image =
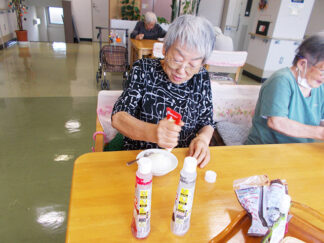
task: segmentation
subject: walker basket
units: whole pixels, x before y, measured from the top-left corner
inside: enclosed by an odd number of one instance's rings
[[[102,61],[104,66],[104,70],[108,72],[122,72],[126,71],[127,63],[127,49],[123,46],[110,45],[106,45],[102,47]]]

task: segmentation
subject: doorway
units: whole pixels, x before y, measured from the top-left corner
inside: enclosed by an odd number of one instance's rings
[[[91,0],[92,8],[92,40],[95,41],[100,41],[97,37],[98,33],[98,29],[96,29],[97,26],[104,27],[108,27],[109,21],[109,5],[108,0]],[[104,36],[108,37],[108,32],[109,31],[106,30],[102,31],[102,36]],[[104,37],[102,41],[105,41]]]
[[[249,36],[248,34],[251,30],[253,24],[253,20],[257,1],[249,0],[228,0],[230,1],[225,1],[221,27],[223,31],[224,35],[230,36],[233,40],[234,50],[239,51],[246,51],[248,47]],[[247,12],[248,8],[250,10]],[[247,6],[250,5],[250,7]]]

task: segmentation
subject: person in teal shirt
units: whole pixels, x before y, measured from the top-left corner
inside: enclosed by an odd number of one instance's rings
[[[314,142],[314,140],[324,140],[324,42],[324,34],[316,34],[303,41],[296,51],[296,55],[293,62],[293,66],[289,68],[284,68],[275,72],[262,86],[258,98],[250,132],[245,144],[265,144],[288,143],[305,143]]]

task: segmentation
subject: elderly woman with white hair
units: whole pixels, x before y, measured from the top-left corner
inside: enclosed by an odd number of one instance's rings
[[[204,18],[190,15],[184,15],[177,18],[170,26],[164,42],[164,50],[165,60],[155,59],[142,59],[135,62],[129,79],[129,84],[115,104],[112,117],[112,126],[124,135],[123,149],[129,150],[155,148],[189,147],[189,156],[196,157],[200,167],[204,167],[210,160],[209,145],[215,126],[213,118],[212,94],[209,76],[203,65],[213,49],[215,41],[215,36],[213,28],[210,22]],[[176,124],[166,119],[166,107],[169,107],[182,115],[181,124]]]
[[[156,15],[152,12],[146,12],[145,16],[144,17],[144,21],[138,21],[134,29],[131,34],[131,38],[140,40],[143,39],[155,39],[162,38],[166,35],[166,31],[162,29],[162,27],[158,24],[157,23],[157,19]]]

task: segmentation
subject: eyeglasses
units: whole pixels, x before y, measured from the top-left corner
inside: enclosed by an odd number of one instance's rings
[[[180,62],[170,58],[165,58],[166,61],[168,65],[171,69],[177,69],[184,68],[185,72],[189,74],[196,73],[198,73],[201,67],[201,65],[193,66],[190,64],[184,66],[184,63],[182,62]]]

